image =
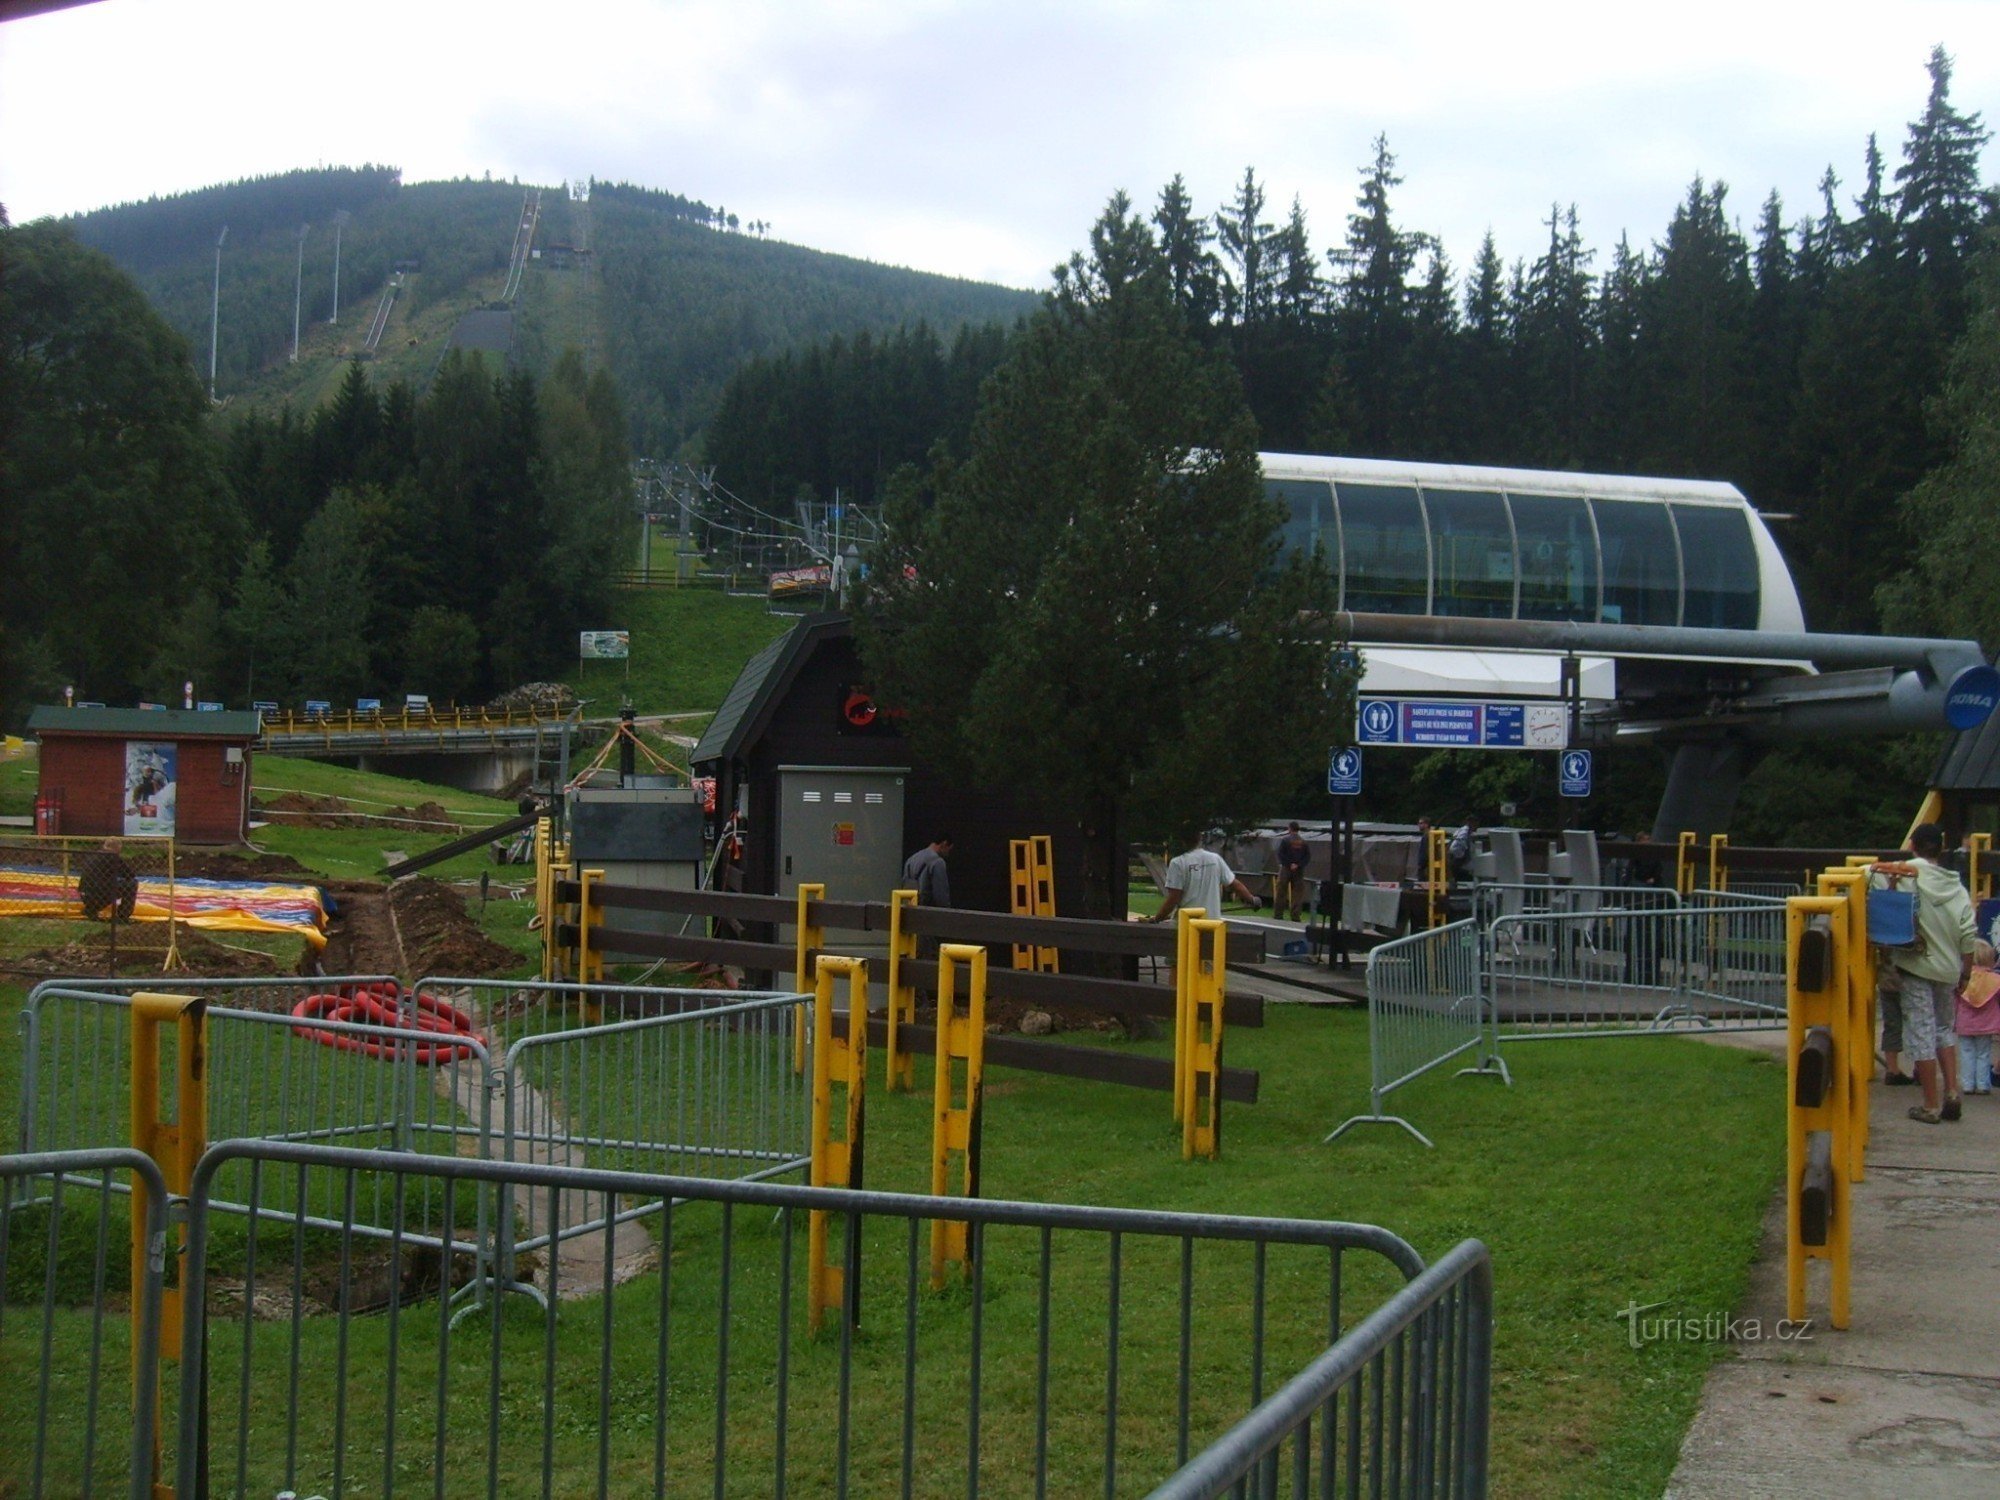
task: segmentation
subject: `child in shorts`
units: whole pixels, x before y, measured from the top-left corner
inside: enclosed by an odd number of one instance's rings
[[[1985,1095],[1992,1092],[1994,1036],[2000,1034],[2000,972],[1995,972],[1996,954],[1994,947],[1983,941],[1975,944],[1972,969],[1964,986],[1955,993],[1955,1019],[1961,1087],[1964,1093]]]

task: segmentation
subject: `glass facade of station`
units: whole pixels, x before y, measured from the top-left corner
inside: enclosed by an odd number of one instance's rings
[[[1266,493],[1287,508],[1283,542],[1289,550],[1322,550],[1341,582],[1342,609],[1358,612],[1756,629],[1761,609],[1758,555],[1746,513],[1734,506],[1478,489],[1306,479],[1266,479]]]

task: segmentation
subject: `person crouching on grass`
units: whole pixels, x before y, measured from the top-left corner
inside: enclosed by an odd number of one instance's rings
[[[1992,1093],[1993,1037],[2000,1032],[2000,973],[1995,970],[1996,954],[1993,946],[1982,940],[1975,944],[1972,970],[1955,995],[1955,1031],[1959,1056],[1959,1080],[1964,1094],[1985,1095]]]

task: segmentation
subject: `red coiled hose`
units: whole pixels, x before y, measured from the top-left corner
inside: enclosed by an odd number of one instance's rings
[[[438,1040],[410,1042],[302,1026],[294,1031],[325,1045],[380,1059],[412,1055],[418,1064],[433,1065],[473,1055],[473,1048],[464,1042],[441,1038],[461,1038],[484,1045],[468,1014],[426,993],[413,993],[406,998],[413,1009],[405,1011],[405,994],[393,983],[348,987],[306,997],[292,1008],[294,1019],[364,1024]]]

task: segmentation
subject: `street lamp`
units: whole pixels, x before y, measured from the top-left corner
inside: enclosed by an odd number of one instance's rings
[[[291,356],[291,363],[297,363],[299,356],[302,301],[302,285],[303,251],[310,225],[302,224],[298,232],[297,267],[295,278],[295,303],[294,346]]]
[[[218,235],[215,246],[215,263],[211,326],[210,389],[211,402],[215,401],[217,361],[217,334],[219,323],[219,284],[221,253],[228,231],[228,226],[224,225]]]
[[[342,229],[352,216],[349,212],[343,209],[335,212],[333,219],[336,236],[334,257],[333,294],[332,314],[329,319],[329,325],[337,324],[339,291],[341,238]]]

